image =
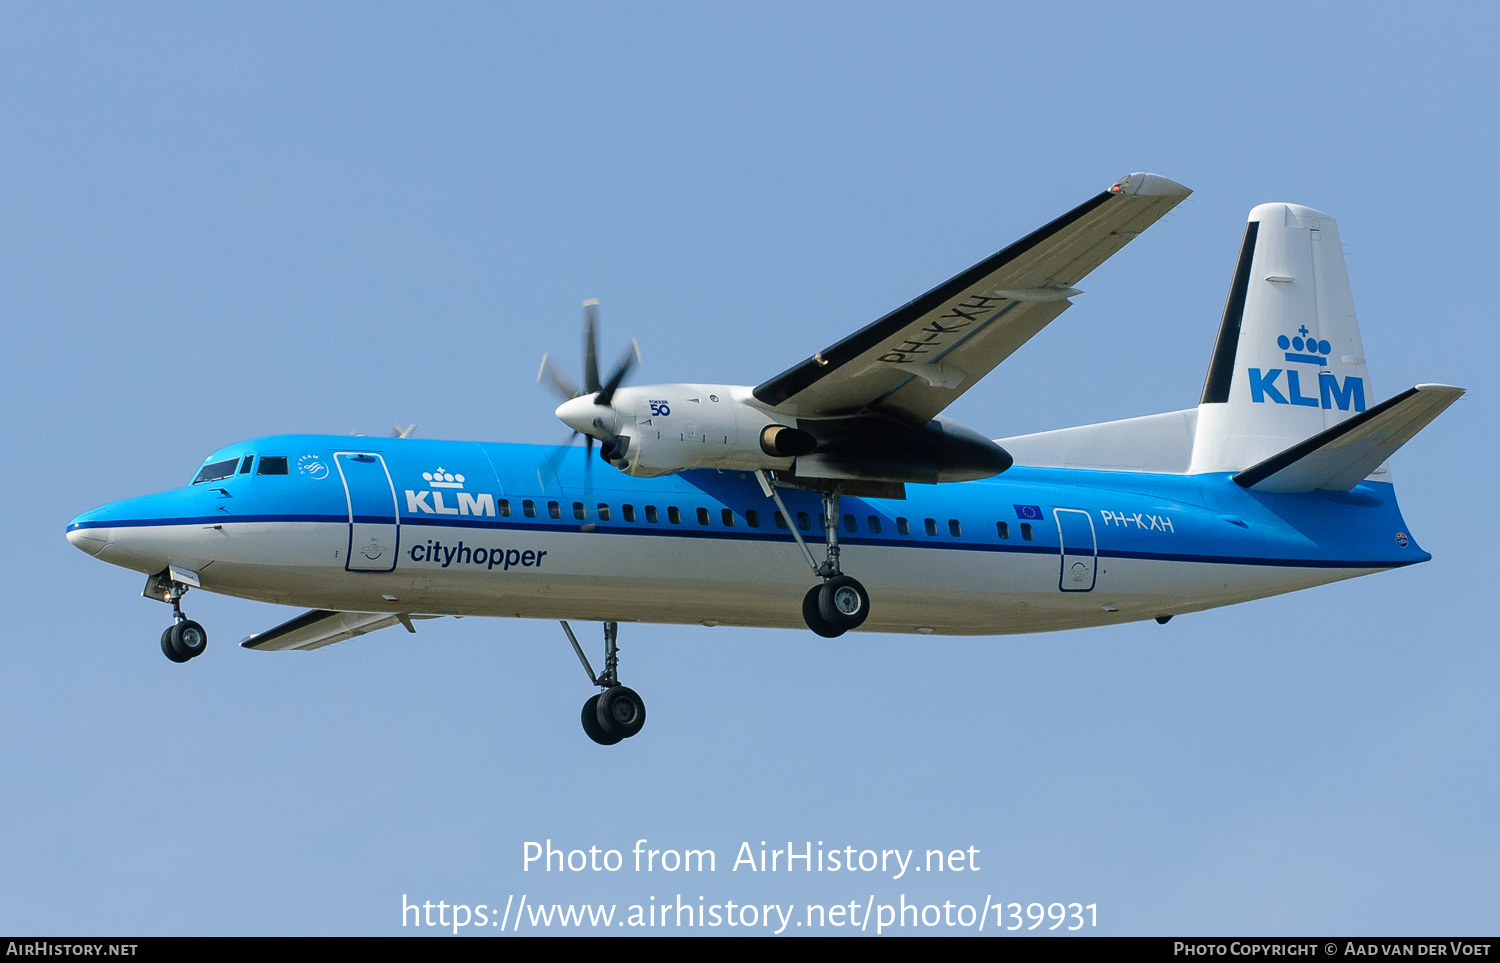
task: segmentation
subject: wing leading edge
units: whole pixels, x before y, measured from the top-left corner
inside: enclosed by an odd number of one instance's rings
[[[821,352],[754,388],[755,398],[790,416],[806,418],[836,417],[871,411],[910,425],[925,424],[1070,306],[1076,283],[1192,193],[1186,187],[1160,175],[1137,172],[1027,236]]]

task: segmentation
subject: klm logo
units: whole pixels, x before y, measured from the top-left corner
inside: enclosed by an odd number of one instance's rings
[[[1341,382],[1335,374],[1324,371],[1317,372],[1317,389],[1315,394],[1304,394],[1304,386],[1311,392],[1311,385],[1303,386],[1302,375],[1313,373],[1289,367],[1264,369],[1248,368],[1252,403],[1270,403],[1330,409],[1365,411],[1366,403],[1363,378],[1348,376]],[[1279,336],[1276,342],[1288,362],[1325,366],[1332,349],[1330,342],[1307,337],[1308,329],[1302,326],[1297,337]]]
[[[441,490],[405,490],[408,514],[496,516],[494,496],[488,493],[471,494],[464,490],[465,475],[450,473],[440,467],[434,472],[422,472],[422,478],[434,489],[448,489],[447,493]],[[445,493],[453,496],[456,503],[449,506],[445,501]]]

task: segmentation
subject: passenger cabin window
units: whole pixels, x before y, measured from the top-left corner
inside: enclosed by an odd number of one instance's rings
[[[630,504],[624,504],[622,507],[622,515],[625,522],[635,522],[636,516],[634,506]]]
[[[261,456],[256,471],[256,475],[288,475],[289,463],[288,456]]]
[[[787,520],[779,510],[773,513],[775,526],[780,529],[787,529],[788,525]]]
[[[997,522],[997,534],[1000,539],[1007,540],[1010,538],[1010,534],[1008,525],[1005,521]]]
[[[747,509],[745,513],[745,517],[747,525],[752,528],[758,528],[760,523],[757,510],[753,509]]]
[[[245,474],[250,472],[254,459],[254,455],[246,455],[243,459],[242,463],[239,469],[239,474]]]
[[[523,512],[526,518],[536,518],[536,508],[535,503],[531,500],[523,500]]]
[[[679,509],[675,506],[668,506],[668,519],[671,524],[680,524],[681,520]]]
[[[610,509],[609,504],[601,503],[597,505],[598,517],[600,521],[610,521]]]
[[[580,520],[584,520],[588,517],[584,503],[580,502],[573,502],[573,514],[575,519]]]
[[[867,527],[869,531],[874,534],[879,534],[881,531],[881,521],[879,517],[871,515],[867,517]]]
[[[937,536],[936,520],[932,518],[928,518],[924,520],[925,531],[928,536]]]
[[[509,517],[511,513],[511,507],[508,499],[498,499],[497,506],[499,517]]]
[[[658,523],[659,517],[657,508],[653,505],[647,505],[645,508],[645,517],[648,523]]]
[[[844,514],[843,518],[845,530],[848,532],[852,533],[857,531],[857,523],[854,515],[850,514]]]
[[[194,485],[207,482],[216,481],[233,475],[241,459],[237,458],[217,462],[203,466],[193,481]]]
[[[707,508],[699,507],[696,512],[698,523],[705,526],[709,524],[709,512]]]
[[[810,520],[807,512],[797,512],[797,522],[799,529],[806,530],[810,528]]]
[[[556,501],[548,501],[548,513],[550,518],[555,519],[561,519],[561,509],[560,504]]]
[[[721,516],[724,526],[731,527],[734,525],[734,515],[732,510],[726,508],[721,510]]]
[[[1033,540],[1033,528],[1031,524],[1027,522],[1023,522],[1020,526],[1022,539],[1028,541]]]
[[[950,535],[954,537],[961,537],[962,533],[960,521],[951,518],[948,523]]]
[[[908,519],[904,517],[897,517],[897,530],[899,534],[906,535],[910,535],[910,525]]]

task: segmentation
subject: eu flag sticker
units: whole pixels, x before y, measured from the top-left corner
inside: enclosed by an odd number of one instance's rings
[[[1023,505],[1017,504],[1013,506],[1017,515],[1018,519],[1043,520],[1043,515],[1039,506],[1033,505]]]

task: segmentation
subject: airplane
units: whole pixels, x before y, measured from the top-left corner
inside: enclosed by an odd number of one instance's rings
[[[942,416],[944,409],[1073,304],[1079,281],[1191,194],[1163,175],[1135,173],[967,270],[760,385],[681,384],[625,385],[638,349],[600,378],[596,302],[585,302],[585,378],[579,387],[545,357],[538,378],[565,397],[555,414],[576,433],[564,447],[480,442],[326,435],[281,435],[240,442],[208,455],[188,485],[86,511],[67,524],[68,541],[92,556],[148,575],[143,595],[173,606],[160,648],[174,663],[203,654],[208,634],[180,605],[191,588],[310,610],[239,644],[255,651],[311,650],[390,626],[450,615],[557,619],[597,692],[584,703],[580,720],[589,739],[610,746],[642,731],[645,702],[619,679],[619,622],[806,628],[829,639],[853,630],[930,635],[984,635],[1048,631],[1173,617],[1427,561],[1398,510],[1387,459],[1465,392],[1453,386],[1423,383],[1375,403],[1334,218],[1300,204],[1266,203],[1251,210],[1198,405],[1183,410],[994,440]],[[603,622],[605,668],[596,674],[568,620]],[[614,471],[594,468],[593,443]]]

